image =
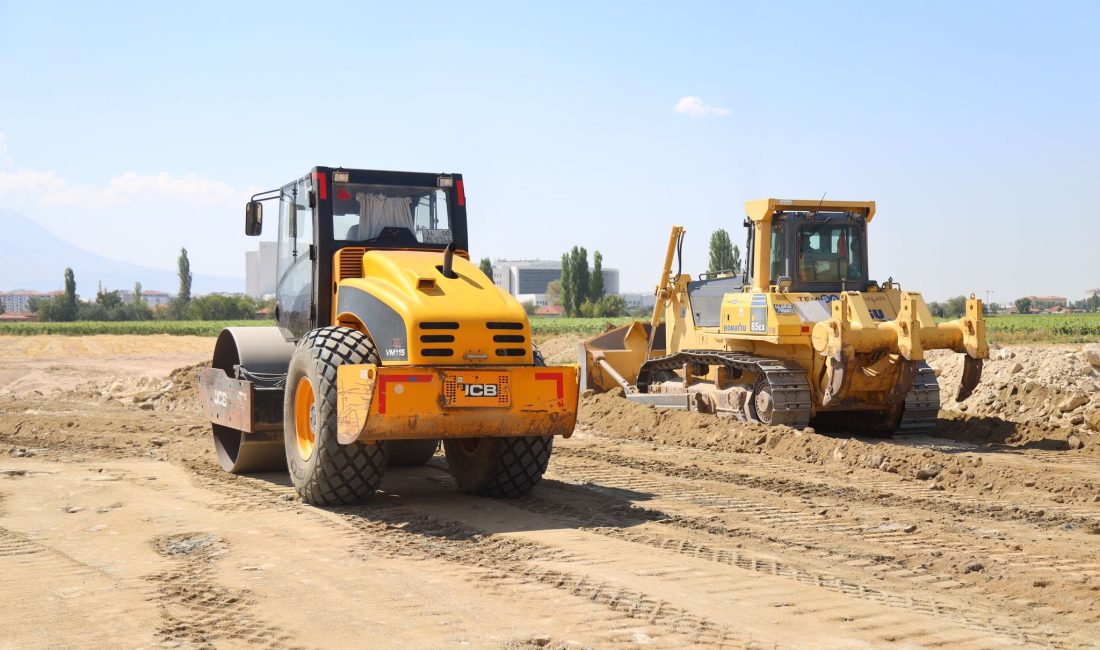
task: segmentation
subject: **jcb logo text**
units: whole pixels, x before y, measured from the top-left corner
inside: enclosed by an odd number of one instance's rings
[[[494,384],[462,384],[463,394],[468,397],[498,397],[498,385]]]

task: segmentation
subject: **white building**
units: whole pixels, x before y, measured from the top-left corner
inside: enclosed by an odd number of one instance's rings
[[[176,296],[165,291],[153,290],[143,290],[141,295],[149,308],[154,308],[158,306],[169,304]]]
[[[5,312],[10,314],[30,312],[30,308],[29,303],[32,298],[41,298],[46,296],[46,294],[36,291],[16,290],[12,291],[0,292],[0,304],[2,304]]]
[[[656,298],[654,293],[627,293],[622,295],[628,309],[632,310],[644,307],[651,308],[655,306]]]
[[[561,278],[562,270],[560,260],[497,260],[493,265],[493,279],[495,284],[511,294],[520,302],[532,301],[538,306],[547,305],[546,290],[550,283]],[[619,270],[610,268],[602,268],[605,295],[616,294],[619,290]]]
[[[167,292],[155,290],[142,290],[142,298],[148,307],[152,308],[161,305],[165,305],[171,302],[175,296]],[[131,304],[134,298],[132,290],[126,289],[117,291],[123,303],[124,304]]]
[[[277,242],[259,242],[259,247],[257,251],[246,252],[245,269],[246,284],[245,289],[245,294],[258,300],[274,294],[276,289],[276,266]]]

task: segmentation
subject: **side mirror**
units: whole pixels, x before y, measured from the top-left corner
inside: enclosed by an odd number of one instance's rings
[[[261,202],[257,201],[251,201],[246,204],[246,211],[245,234],[248,236],[257,236],[261,234],[263,221],[263,207]]]

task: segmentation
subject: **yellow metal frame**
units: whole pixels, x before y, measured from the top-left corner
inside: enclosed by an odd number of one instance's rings
[[[338,421],[337,432],[339,443],[347,444],[356,440],[367,442],[395,439],[571,435],[575,424],[578,395],[577,367],[563,366],[426,367],[422,366],[382,367],[370,364],[340,366],[337,370]],[[491,396],[484,390],[462,392],[462,386],[491,386],[498,387]],[[501,403],[502,393],[507,393],[507,403]]]
[[[420,335],[430,333],[416,329],[420,322],[445,321],[458,323],[458,330],[440,332],[454,335],[454,357],[443,362],[453,364],[459,359],[463,365],[486,365],[503,364],[532,365],[531,333],[525,309],[510,294],[496,286],[476,265],[457,255],[453,258],[453,269],[458,278],[441,281],[440,271],[436,267],[442,263],[442,254],[432,251],[369,250],[362,254],[360,277],[341,279],[335,288],[337,293],[344,287],[360,289],[388,306],[404,319],[406,329],[403,337],[408,346],[407,361],[383,361],[386,366],[427,366],[438,364],[441,358],[421,355]],[[522,335],[526,344],[525,354],[504,359],[495,356],[493,351],[503,346],[493,340],[498,335]],[[372,336],[379,333],[368,332],[357,313],[338,311],[339,300],[335,299],[333,322],[358,329]],[[513,330],[491,330],[486,328],[486,320],[521,323],[524,328]],[[339,250],[333,264],[337,268],[350,265]],[[389,340],[375,341],[376,345],[389,345]]]

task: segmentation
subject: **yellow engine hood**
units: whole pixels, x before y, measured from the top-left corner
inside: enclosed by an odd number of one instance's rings
[[[533,364],[529,324],[523,307],[509,294],[498,287],[476,266],[458,255],[453,257],[453,270],[458,278],[445,278],[441,270],[444,255],[439,252],[374,250],[362,255],[362,277],[341,280],[337,288],[335,321],[346,325],[357,323],[371,336],[378,348],[383,365],[412,364]]]

